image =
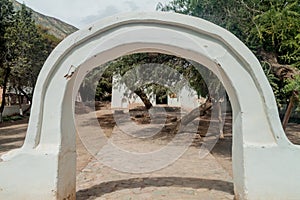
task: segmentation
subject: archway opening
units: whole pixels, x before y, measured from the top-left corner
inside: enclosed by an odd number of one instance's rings
[[[90,70],[83,80],[76,98],[75,107],[77,129],[79,138],[83,144],[77,146],[86,148],[91,155],[87,157],[87,153],[79,149],[77,184],[77,198],[85,199],[91,196],[111,198],[117,195],[126,196],[134,190],[139,189],[132,197],[142,198],[147,193],[154,198],[170,198],[171,193],[179,199],[183,198],[182,193],[188,199],[194,196],[220,198],[224,195],[233,197],[232,166],[231,160],[232,120],[231,106],[222,84],[215,74],[201,64],[172,55],[151,52],[145,53],[130,54],[108,62],[99,67]],[[177,155],[168,154],[175,157],[172,161],[167,160],[155,169],[146,165],[125,167],[128,163],[133,162],[130,157],[117,163],[108,162],[101,151],[110,142],[122,150],[135,154],[141,153],[150,161],[149,166],[162,159],[162,155],[155,157],[152,152],[162,150],[161,155],[167,153],[161,149],[171,143],[175,143],[171,151],[178,145],[181,152]],[[168,99],[168,103],[162,106],[157,104],[152,94],[159,94],[155,91],[164,91],[173,95]],[[116,160],[120,159],[115,153],[105,151],[110,159]],[[225,135],[220,144],[216,145],[220,136],[220,130]],[[141,100],[146,96],[153,107],[147,108],[147,100]],[[84,167],[85,160],[90,161],[91,156],[94,160]],[[185,133],[187,141],[183,142]],[[83,180],[90,180],[89,184]],[[180,142],[177,134],[181,136]],[[113,152],[116,149],[108,149]],[[83,96],[92,98],[81,98]],[[164,197],[164,193],[168,195]]]

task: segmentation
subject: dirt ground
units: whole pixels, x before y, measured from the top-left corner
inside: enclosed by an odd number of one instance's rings
[[[77,134],[77,171],[78,199],[97,199],[95,198],[88,198],[91,194],[84,188],[93,188],[94,182],[88,179],[89,176],[96,176],[90,172],[98,173],[97,168],[101,168],[102,172],[109,169],[97,165],[93,156],[87,150]],[[135,176],[126,178],[132,182],[125,184],[131,184],[135,185],[134,187],[128,186],[121,188],[122,192],[116,193],[110,191],[104,191],[98,188],[97,191],[101,193],[101,199],[115,199],[117,195],[127,196],[132,194],[136,190],[130,188],[140,187],[141,188],[147,187],[148,189],[136,193],[136,198],[127,198],[130,199],[150,199],[157,195],[157,199],[164,199],[160,196],[169,195],[181,189],[176,188],[172,191],[166,187],[170,182],[174,181],[172,185],[183,180],[177,178],[162,178],[150,177],[150,181],[157,183],[160,179],[162,188],[167,188],[154,191],[161,191],[148,193],[152,187],[145,185],[145,180],[141,180]],[[20,121],[12,122],[0,123],[0,156],[12,149],[19,148],[23,144],[28,124],[28,117]],[[225,117],[224,130],[225,138],[218,141],[211,152],[212,158],[207,158],[217,163],[232,177],[231,149],[232,141],[232,120],[231,113],[227,113]],[[177,108],[172,108],[164,107],[167,111],[165,124],[160,132],[149,138],[145,142],[155,145],[164,145],[174,138],[174,134],[170,134],[175,126],[176,121],[180,116],[180,110]],[[109,138],[113,136],[112,133],[116,124],[115,117],[107,104],[103,104],[98,106],[96,114],[97,120],[106,137]],[[217,122],[208,115],[197,119],[192,123],[199,124],[198,132],[199,136],[195,134],[194,140],[191,146],[196,150],[203,142],[204,136],[211,122],[212,129],[208,129],[211,131],[216,127],[218,127]],[[149,124],[151,120],[150,116],[147,111],[140,107],[133,107],[129,113],[132,121],[138,125]],[[300,124],[290,123],[287,128],[286,133],[291,142],[295,144],[300,144]],[[194,199],[189,196],[197,197],[196,192],[184,189],[181,193],[179,191],[180,198],[173,199]],[[223,199],[231,199],[232,195],[232,183],[222,186],[223,188],[230,187],[227,191],[228,197]],[[188,187],[192,187],[193,183],[199,179],[185,179],[189,182]],[[88,109],[76,110],[79,116],[90,110]],[[199,192],[203,194],[213,195],[199,189],[198,187]],[[129,148],[131,140],[126,140],[127,147]],[[215,193],[215,196],[208,196],[212,199],[217,197]],[[109,185],[117,182],[108,181]],[[149,198],[146,198],[146,194],[151,194]],[[121,177],[124,175],[109,175]],[[126,193],[126,187],[131,193]],[[224,194],[220,192],[220,196],[223,198]],[[106,177],[100,176],[102,181]],[[184,159],[182,162],[191,162]],[[101,187],[107,187],[102,183]],[[216,174],[221,170],[213,172]],[[152,119],[152,123],[157,119]],[[141,143],[141,147],[146,143]],[[190,171],[198,167],[196,166]],[[111,172],[107,171],[107,175]],[[169,172],[161,172],[166,174]],[[124,144],[124,137],[122,141]]]

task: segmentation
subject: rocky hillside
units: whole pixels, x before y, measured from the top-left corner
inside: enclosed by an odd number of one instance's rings
[[[49,34],[51,34],[60,39],[62,39],[69,35],[70,34],[78,30],[77,28],[62,21],[58,19],[52,17],[46,16],[35,11],[29,8],[32,12],[32,15],[37,24],[49,30]],[[11,0],[16,10],[18,10],[21,8],[21,4],[18,2],[14,0]]]

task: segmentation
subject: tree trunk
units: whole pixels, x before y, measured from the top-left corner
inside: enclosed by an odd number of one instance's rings
[[[23,116],[22,102],[22,98],[20,93],[21,92],[17,90],[19,89],[15,88],[16,93],[18,97],[19,112],[19,115],[22,116]]]
[[[33,104],[29,104],[29,107],[24,110],[23,113],[24,114],[25,114],[31,109],[31,105]]]
[[[283,129],[285,130],[290,117],[292,112],[292,108],[293,109],[296,97],[296,94],[293,92],[290,98],[289,103],[284,116],[282,123]]]
[[[2,100],[0,108],[0,122],[3,122],[3,113],[5,105],[6,104],[5,99],[7,87],[8,80],[10,75],[10,68],[6,68],[5,71],[4,79],[3,84],[3,89]]]
[[[147,110],[148,108],[148,110],[153,106],[152,104],[147,96],[142,90],[142,89],[139,88],[134,91],[136,95],[138,95],[140,97],[144,104]]]
[[[32,99],[20,86],[17,88],[21,93],[22,94],[31,102],[32,102]]]
[[[22,114],[26,114],[30,109],[32,104],[32,96],[34,95],[30,94],[32,95],[28,95],[21,87],[18,87],[18,89],[21,93],[22,94],[27,98],[27,100],[31,101],[30,102],[30,106],[22,112],[24,113]],[[34,88],[31,90],[34,91]]]

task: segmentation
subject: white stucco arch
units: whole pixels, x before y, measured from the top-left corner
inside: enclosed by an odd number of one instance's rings
[[[6,154],[0,164],[0,198],[9,199],[75,199],[75,167],[76,163],[75,142],[75,129],[73,117],[73,89],[79,86],[75,84],[75,76],[80,80],[85,76],[86,72],[91,69],[125,54],[141,52],[157,52],[171,54],[193,60],[203,64],[215,73],[222,81],[229,95],[233,109],[233,166],[235,193],[238,199],[296,199],[300,197],[299,183],[300,148],[290,143],[281,126],[273,93],[257,59],[245,45],[229,32],[213,24],[201,19],[172,13],[156,13],[136,13],[108,18],[83,29],[66,38],[52,53],[47,60],[39,76],[34,95],[30,120],[25,142],[21,149]],[[64,76],[70,71],[77,69],[68,81]]]

